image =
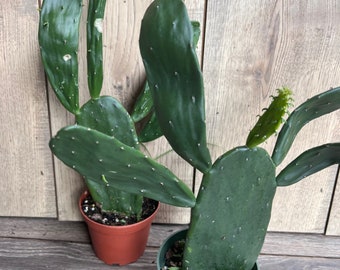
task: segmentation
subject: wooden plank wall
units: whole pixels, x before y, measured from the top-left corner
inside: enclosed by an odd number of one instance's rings
[[[45,79],[38,52],[39,48],[37,42],[37,22],[38,16],[36,0],[23,1],[1,1],[0,6],[0,65],[1,69],[0,76],[0,124],[1,128],[0,137],[0,192],[1,196],[0,203],[0,216],[23,216],[56,217],[55,191],[52,162],[52,158],[46,147],[50,137],[48,110]]]
[[[203,69],[205,75],[206,91],[208,106],[207,119],[210,142],[221,147],[216,147],[216,155],[229,148],[245,143],[247,131],[251,128],[257,115],[267,106],[270,95],[274,94],[277,87],[288,86],[295,92],[294,101],[298,104],[315,94],[340,84],[340,57],[338,50],[340,43],[339,33],[340,11],[339,1],[239,1],[235,2],[219,0],[221,1],[208,1],[206,33]],[[284,228],[289,231],[314,232],[321,233],[326,229],[326,222],[336,179],[337,167],[334,166],[310,178],[306,181],[289,188],[281,188],[277,193],[270,229],[275,231]],[[338,141],[340,137],[340,116],[339,112],[324,118],[322,123],[318,122],[306,126],[297,138],[286,160],[290,160],[305,149],[327,141]],[[334,213],[328,224],[340,224]],[[271,149],[274,143],[270,142],[264,147]]]
[[[277,87],[287,86],[294,90],[296,105],[315,94],[340,84],[340,57],[338,51],[340,47],[340,6],[337,0],[289,1],[242,0],[238,1],[212,0],[186,0],[191,18],[201,22],[203,33],[198,49],[205,79],[207,112],[208,138],[214,158],[232,147],[244,144],[247,133]],[[0,216],[57,217],[61,220],[80,220],[76,206],[77,198],[84,187],[79,176],[52,157],[47,145],[49,138],[61,127],[74,121],[72,116],[67,113],[57,101],[50,88],[46,89],[46,84],[40,61],[37,40],[38,0],[15,0],[0,2],[0,35],[1,97],[0,118],[1,122],[0,145],[0,193],[2,197],[0,205]],[[140,21],[146,8],[152,0],[118,0],[107,2],[104,33],[104,65],[105,75],[103,93],[115,96],[129,109],[144,80],[144,73],[138,49],[138,40]],[[293,187],[280,189],[277,194],[270,229],[276,231],[340,234],[340,188],[336,181],[338,168],[334,166]],[[340,141],[340,112],[322,118],[323,122],[307,125],[298,137],[293,149],[287,158],[288,161],[305,149],[323,142]],[[160,160],[172,169],[189,184],[193,185],[193,171],[171,152]],[[156,221],[168,223],[185,223],[189,221],[189,213],[187,209],[164,206]],[[80,65],[80,84],[82,104],[88,99],[86,83],[84,28],[81,28]],[[169,149],[163,138],[146,146],[154,157]],[[273,146],[273,139],[264,146],[270,151]],[[84,0],[84,21],[88,0]],[[200,177],[197,173],[196,191]]]

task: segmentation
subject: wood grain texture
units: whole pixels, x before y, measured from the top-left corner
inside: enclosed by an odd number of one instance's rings
[[[64,270],[91,269],[96,270],[103,269],[112,269],[113,266],[106,265],[96,258],[89,244],[69,243],[38,240],[2,239],[0,247],[0,268],[4,270],[38,270],[47,269]],[[328,258],[294,257],[270,255],[261,255],[258,262],[260,269],[267,270],[302,270],[330,270],[339,269],[340,265],[340,259]],[[156,269],[155,259],[157,255],[158,249],[148,247],[142,257],[136,262],[126,266],[118,267],[122,270],[131,270],[135,269],[152,270]]]
[[[38,17],[36,0],[23,1],[15,0],[0,3],[0,64],[1,68],[0,79],[1,96],[0,101],[0,120],[1,124],[0,143],[0,188],[1,198],[0,216],[19,216],[56,217],[54,180],[51,154],[46,148],[50,135],[45,83],[39,56],[39,48],[36,41]]]
[[[86,225],[82,222],[61,222],[55,219],[15,218],[0,218],[0,238],[8,238],[29,239],[74,242],[81,243],[88,243],[90,242]],[[267,255],[290,256],[309,257],[340,258],[340,238],[338,237],[315,234],[279,233],[273,233],[269,232],[266,237],[261,253]],[[147,246],[156,248],[161,245],[166,238],[175,232],[188,227],[184,225],[165,225],[153,224],[151,228]]]
[[[214,146],[212,150],[214,157],[235,146],[245,144],[247,134],[255,123],[256,117],[269,103],[270,97],[278,87],[287,86],[294,91],[294,103],[297,105],[313,95],[340,84],[339,77],[340,73],[338,49],[340,45],[339,28],[334,27],[340,23],[339,6],[336,1],[263,1],[259,0],[230,2],[229,1],[208,1],[206,33],[203,68],[205,79],[207,102],[207,119],[209,142]],[[311,177],[307,180],[292,187],[278,190],[275,200],[270,230],[277,231],[313,232],[324,232],[336,174],[336,165]],[[340,111],[307,125],[298,136],[283,166],[303,151],[320,143],[340,141],[339,118]],[[262,146],[271,151],[274,139]]]
[[[339,269],[340,265],[340,259],[319,258],[299,257],[293,257],[271,256],[259,256],[259,268],[263,270],[288,270],[286,269],[293,270],[330,270]]]
[[[0,217],[0,237],[5,238],[35,239],[38,240],[66,241],[72,242],[89,243],[90,241],[86,225],[84,222],[77,222],[59,221],[55,219],[37,218],[12,218]]]
[[[89,269],[93,270],[106,269],[112,269],[113,266],[105,265],[102,261],[98,260],[92,250],[91,246],[88,244],[70,243],[35,240],[29,241],[29,243],[25,240],[2,239],[0,251],[0,269],[7,270],[27,270],[34,269],[38,270],[47,269],[56,269],[60,270],[77,269]],[[154,270],[155,266],[153,263],[156,256],[157,249],[148,249],[140,260],[132,265],[119,267],[119,269],[125,270],[130,269],[137,269]]]
[[[108,269],[113,267],[108,266],[99,261],[95,256],[90,245],[85,226],[83,222],[62,222],[51,219],[0,218],[0,269],[23,269],[27,270],[36,269]],[[259,260],[259,266],[264,270],[282,269],[286,270],[317,269],[340,269],[340,238],[320,235],[280,233],[268,233]],[[119,269],[156,269],[155,262],[159,246],[169,235],[185,227],[178,225],[152,225],[150,235],[145,253],[137,262],[127,266],[120,267]]]
[[[260,254],[271,254],[283,256],[315,257],[336,258],[340,259],[340,241],[339,237],[334,237],[315,234],[295,233],[273,233],[269,232],[266,236],[264,244]]]

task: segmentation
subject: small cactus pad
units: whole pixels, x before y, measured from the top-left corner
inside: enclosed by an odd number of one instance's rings
[[[87,55],[88,77],[88,85],[91,97],[94,98],[98,98],[100,94],[102,86],[103,80],[103,53],[102,42],[103,22],[106,0],[90,0],[89,3],[87,22]]]
[[[78,51],[79,35],[78,31],[80,18],[82,9],[82,0],[57,0],[44,0],[40,14],[39,29],[39,35],[38,35],[43,65],[49,81],[56,95],[64,107],[72,113],[77,114],[79,107],[78,80]]]
[[[288,165],[281,171],[277,177],[277,182],[278,186],[286,186],[291,185],[310,175],[320,171],[325,168],[332,165],[336,164],[340,164],[340,143],[332,143],[316,147],[308,150],[303,153]]]
[[[281,163],[287,154],[297,134],[302,128],[305,125],[309,122],[319,117],[332,112],[336,110],[340,109],[340,87],[338,87],[327,91],[313,97],[302,104],[293,111],[290,115],[279,133],[278,137],[272,156],[273,161],[277,166]]]
[[[238,147],[224,154],[214,163],[211,170],[205,174],[199,192],[196,205],[192,210],[191,224],[189,228],[183,262],[183,269],[240,269],[249,270],[253,268],[262,247],[271,213],[272,201],[276,190],[275,167],[266,151],[260,148]]]
[[[134,105],[133,109],[131,113],[131,117],[135,123],[136,123],[147,117],[153,108],[153,103],[149,85],[147,81],[145,81],[143,88],[136,101]]]
[[[156,0],[149,7],[143,17],[140,36],[140,49],[148,80],[152,94],[156,116],[162,131],[172,147],[179,155],[196,168],[203,172],[208,171],[211,166],[211,158],[206,143],[205,106],[204,101],[203,80],[193,41],[193,29],[184,4],[182,0]]]
[[[280,126],[284,121],[284,115],[288,113],[288,108],[293,99],[291,98],[292,92],[287,88],[283,88],[278,90],[278,95],[272,98],[273,100],[268,109],[266,109],[262,116],[261,115],[259,119],[254,127],[250,132],[247,139],[246,145],[251,148],[256,146],[268,139],[271,135],[275,133]]]
[[[138,135],[138,138],[140,142],[149,142],[154,140],[162,136],[162,132],[159,126],[157,118],[154,112],[152,112],[151,115],[150,119],[148,120],[141,130]]]
[[[50,148],[55,155],[67,165],[77,171],[88,179],[103,183],[126,192],[140,195],[172,205],[184,207],[193,207],[195,203],[195,198],[191,190],[169,170],[152,159],[146,156],[138,150],[122,143],[118,140],[105,134],[92,129],[77,125],[62,128],[50,142]]]
[[[136,133],[134,124],[130,116],[126,110],[119,101],[114,98],[110,96],[102,96],[97,99],[92,99],[83,105],[79,113],[76,118],[78,124],[101,132],[107,135],[115,137],[123,143],[128,145],[137,149],[139,148],[138,142],[138,138]]]

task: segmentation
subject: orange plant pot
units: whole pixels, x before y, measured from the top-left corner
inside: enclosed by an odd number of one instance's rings
[[[146,219],[132,225],[120,226],[111,226],[100,224],[88,218],[83,212],[81,206],[82,202],[88,194],[88,191],[85,191],[80,198],[78,204],[81,213],[88,227],[93,249],[98,258],[107,264],[112,265],[125,265],[137,261],[143,254],[145,250],[151,225],[154,218],[159,209],[160,204],[158,202],[158,206],[153,214]]]

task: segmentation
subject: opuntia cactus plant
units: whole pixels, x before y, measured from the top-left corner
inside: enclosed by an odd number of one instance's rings
[[[139,143],[155,139],[162,135],[157,120],[154,115],[153,104],[147,80],[141,94],[135,105],[131,116],[115,98],[108,96],[100,96],[103,79],[103,51],[102,38],[104,13],[106,4],[106,0],[94,1],[89,1],[87,24],[87,60],[88,86],[91,99],[80,107],[79,102],[78,69],[78,60],[79,26],[82,9],[82,1],[69,1],[65,0],[59,1],[45,0],[43,4],[40,15],[39,34],[39,41],[44,68],[51,86],[63,106],[75,116],[77,126],[81,126],[94,131],[99,131],[124,144],[120,146],[120,153],[117,157],[117,161],[120,160],[120,167],[115,170],[116,176],[121,177],[120,171],[124,168],[128,168],[130,172],[141,177],[143,172],[138,172],[142,166],[146,176],[152,179],[152,172],[158,168],[160,164],[153,164],[139,150]],[[135,215],[139,218],[141,214],[144,191],[143,187],[138,195],[125,192],[110,186],[103,175],[93,175],[89,174],[83,174],[87,187],[96,203],[106,212],[117,212],[125,215]],[[164,175],[176,180],[171,183],[177,187],[177,192],[183,193],[184,197],[177,197],[169,191],[169,203],[181,206],[193,206],[193,198],[188,188],[170,172],[165,171]],[[76,140],[66,142],[51,144],[52,152],[69,151],[70,147]],[[137,136],[135,124],[144,119],[151,113],[151,118]],[[199,23],[191,22],[194,31],[192,35],[196,46],[200,32]],[[131,162],[136,157],[143,157],[139,167],[130,168]],[[72,157],[79,156],[79,151],[71,150]],[[103,157],[96,160],[95,163],[102,163]],[[83,154],[82,158],[89,160],[88,155]],[[125,158],[120,154],[127,148],[124,152]],[[112,154],[116,151],[111,147]],[[165,181],[164,189],[168,188]],[[160,187],[163,182],[160,177]],[[100,143],[99,138],[95,143]],[[75,163],[71,165],[75,169]],[[151,191],[145,190],[146,194]]]
[[[244,146],[239,146],[225,153],[212,164],[206,140],[205,107],[203,84],[203,79],[194,49],[193,28],[182,0],[156,0],[151,3],[143,18],[140,35],[140,49],[147,76],[148,90],[147,96],[152,99],[151,103],[159,128],[175,151],[187,162],[203,173],[202,182],[196,199],[189,188],[168,169],[141,153],[133,143],[129,145],[121,138],[114,136],[99,124],[88,127],[79,124],[61,129],[50,142],[51,149],[58,158],[87,178],[99,185],[105,185],[122,191],[145,196],[169,204],[192,208],[190,226],[187,234],[182,269],[211,269],[244,270],[257,269],[256,262],[262,246],[270,219],[273,200],[277,187],[291,185],[320,170],[331,165],[340,163],[340,143],[330,143],[313,148],[304,152],[277,174],[276,169],[288,152],[296,135],[305,124],[314,119],[340,109],[340,87],[329,90],[310,99],[298,107],[284,121],[292,102],[291,91],[285,87],[281,89],[250,132]],[[272,155],[258,145],[276,133],[282,123]],[[96,123],[95,118],[88,116],[86,123]],[[105,114],[104,111],[98,111],[98,115]],[[78,122],[82,118],[77,115]]]
[[[92,99],[80,108],[79,103],[78,70],[78,61],[79,25],[82,8],[82,1],[53,1],[46,0],[43,4],[40,15],[39,34],[39,41],[44,68],[48,77],[51,86],[64,107],[76,116],[76,122],[81,125],[98,130],[110,136],[115,136],[128,145],[132,147],[138,148],[138,142],[133,123],[125,109],[113,97],[99,97],[101,90],[103,78],[102,51],[102,24],[106,0],[90,1],[87,22],[87,40],[88,86]],[[139,220],[142,210],[143,197],[139,195],[134,195],[109,187],[103,183],[99,184],[89,177],[85,176],[85,182],[93,198],[103,211],[110,212],[116,212],[127,215],[135,215]]]
[[[113,140],[119,140],[123,145],[119,147],[120,152],[128,153],[125,159],[120,154],[116,157],[121,160],[124,167],[118,169],[129,168],[130,164],[129,150],[133,152],[142,160],[140,166],[149,169],[149,176],[151,177],[153,170],[157,169],[159,165],[152,165],[139,150],[139,143],[133,120],[125,109],[115,98],[108,96],[100,96],[103,79],[102,38],[103,22],[106,0],[89,1],[87,24],[87,52],[88,86],[91,99],[80,107],[79,100],[78,71],[78,58],[79,26],[83,5],[81,0],[76,1],[60,0],[62,1],[45,0],[40,13],[39,32],[39,41],[44,68],[51,86],[63,106],[69,111],[75,115],[76,124],[107,135]],[[139,194],[132,194],[113,187],[109,185],[103,175],[83,174],[86,185],[90,192],[92,197],[103,212],[114,212],[124,216],[134,216],[139,220],[142,212],[143,192]],[[50,145],[53,151],[70,151],[70,146],[77,140],[75,136],[72,140],[63,144]],[[176,183],[177,179],[172,182],[178,187],[177,191],[186,194],[188,189],[184,184]],[[81,154],[87,161],[92,152],[83,153],[72,149],[71,154],[75,157]],[[105,164],[107,160],[103,157],[96,160],[96,163]],[[142,112],[135,112],[135,117],[143,118]],[[102,141],[99,139],[92,143],[98,144]],[[104,151],[116,151],[108,147]],[[171,202],[176,204],[176,199],[171,199]],[[70,167],[77,166],[75,161]],[[88,163],[90,168],[94,164]],[[179,206],[182,198],[179,198]],[[132,171],[137,169],[132,167]]]

